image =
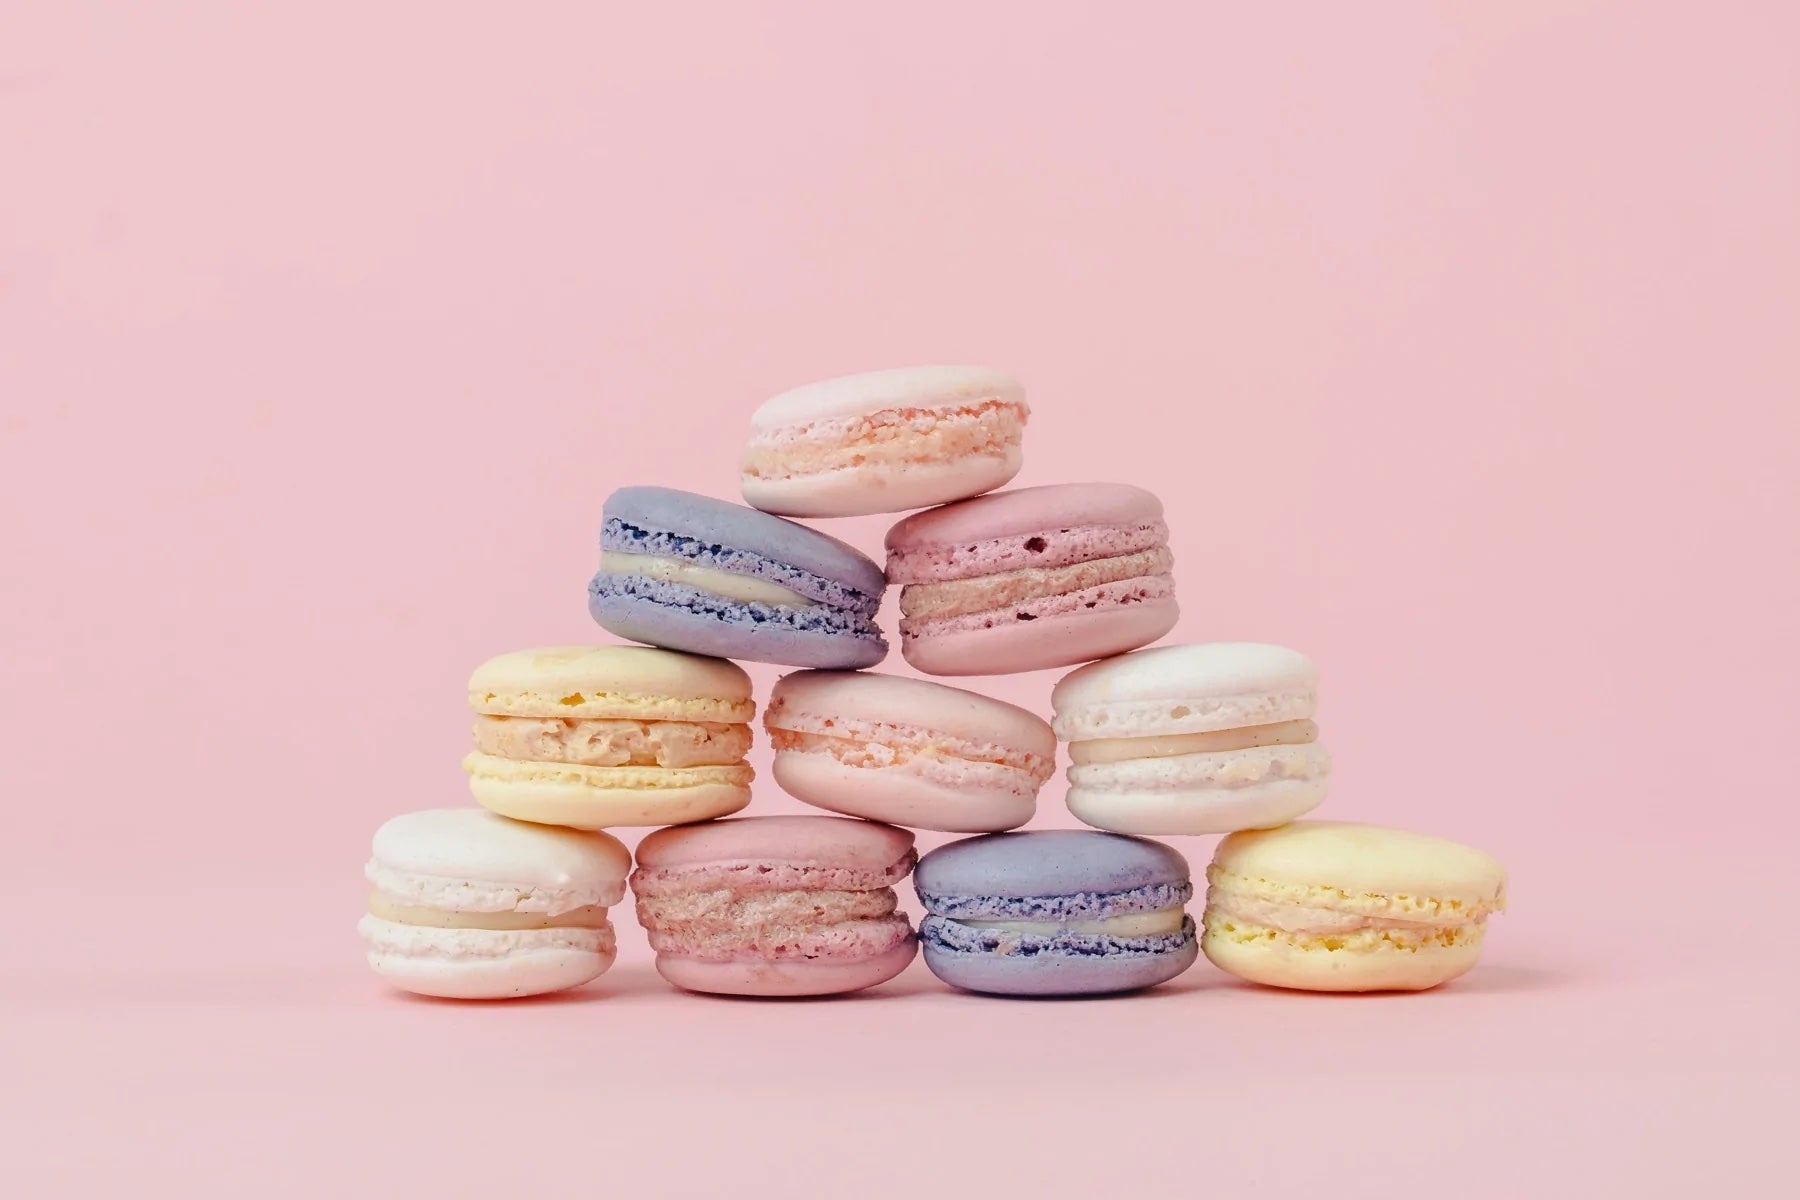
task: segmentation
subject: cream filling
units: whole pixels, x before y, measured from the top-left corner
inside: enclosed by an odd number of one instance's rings
[[[956,920],[957,924],[980,930],[996,930],[1036,936],[1054,936],[1060,932],[1125,937],[1144,937],[1181,931],[1184,923],[1185,909],[1177,908],[1126,914],[1109,918],[1062,923],[1046,921],[1013,921],[982,919]]]
[[[1076,765],[1103,764],[1134,760],[1242,750],[1268,746],[1308,744],[1317,741],[1318,729],[1314,720],[1304,719],[1236,729],[1188,734],[1129,738],[1095,739],[1071,742],[1069,749],[1071,761]]]
[[[601,572],[642,576],[659,581],[689,586],[732,600],[786,607],[811,607],[814,601],[794,591],[763,580],[697,565],[680,559],[608,550],[602,553],[600,567]]]
[[[514,911],[494,912],[455,911],[403,904],[377,892],[369,896],[368,911],[372,917],[398,924],[436,928],[508,931],[565,928],[606,929],[609,925],[606,906],[587,906],[555,914]]]

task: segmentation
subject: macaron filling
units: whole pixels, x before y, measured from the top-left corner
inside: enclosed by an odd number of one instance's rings
[[[703,566],[685,559],[607,550],[602,553],[600,568],[603,573],[638,576],[667,583],[682,584],[726,599],[777,606],[804,607],[814,603],[800,593],[762,579]]]
[[[492,912],[456,910],[410,905],[374,891],[369,897],[368,914],[376,919],[406,925],[431,928],[506,931],[565,928],[611,929],[607,908],[603,906],[584,906],[553,914],[513,910]]]
[[[1106,764],[1141,759],[1239,751],[1269,746],[1310,744],[1317,741],[1318,727],[1311,719],[1303,719],[1243,728],[1196,733],[1093,739],[1070,743],[1070,759],[1074,765]]]
[[[782,613],[794,609],[806,610],[810,624],[820,608],[836,611],[847,627],[870,625],[880,605],[880,598],[801,569],[755,554],[673,533],[649,530],[610,516],[604,521],[601,534],[602,567],[590,585],[590,593],[623,592],[676,603],[691,596],[691,606],[721,613],[745,607],[772,620],[783,620]],[[637,570],[647,561],[673,562],[684,568],[702,568],[712,573],[774,584],[799,599],[785,604],[763,600],[730,600],[721,593],[680,578],[663,578]],[[619,552],[629,557],[622,560],[632,569],[612,571],[605,564],[608,556]],[[698,577],[716,582],[715,575]]]
[[[985,924],[997,921],[1021,920],[1066,926],[1070,924],[1104,920],[1125,914],[1151,913],[1183,909],[1193,896],[1193,884],[1185,881],[1160,883],[1115,892],[1073,892],[1057,896],[1019,897],[955,894],[921,891],[920,898],[929,913],[965,924]]]
[[[986,742],[964,739],[920,728],[871,722],[853,735],[847,731],[822,732],[818,728],[827,722],[788,711],[780,718],[788,727],[776,727],[769,718],[765,723],[776,753],[824,754],[849,767],[876,770],[910,768],[929,775],[935,765],[950,761],[998,768],[1016,775],[1016,789],[1033,796],[1054,771],[1054,758]],[[813,725],[813,729],[791,727],[804,724]]]
[[[475,748],[482,753],[510,759],[562,762],[590,766],[647,766],[680,767],[739,764],[752,745],[752,732],[748,724],[610,719],[566,719],[476,714],[473,728]]]
[[[869,414],[842,416],[752,431],[741,465],[742,474],[754,480],[778,479],[874,466],[906,465],[972,457],[1001,457],[1013,451],[1021,441],[1028,411],[1023,402],[999,397],[944,407],[895,407]]]

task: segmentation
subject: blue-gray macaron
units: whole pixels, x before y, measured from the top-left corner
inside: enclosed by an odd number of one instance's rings
[[[665,648],[712,656],[815,668],[862,668],[881,661],[888,647],[874,621],[886,582],[881,567],[853,548],[820,532],[744,506],[696,494],[658,487],[625,487],[614,492],[605,503],[600,541],[601,567],[589,584],[589,610],[598,624],[621,637]]]
[[[1174,848],[1146,839],[1108,833],[1069,830],[1001,833],[952,842],[924,856],[914,872],[915,888],[929,914],[918,929],[926,964],[942,981],[966,990],[1009,995],[1071,995],[1119,992],[1149,987],[1176,977],[1197,960],[1196,926],[1184,907],[1193,894],[1188,863]]]

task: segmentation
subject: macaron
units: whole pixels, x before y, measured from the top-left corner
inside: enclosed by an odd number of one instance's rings
[[[1276,829],[1232,834],[1218,845],[1208,875],[1203,952],[1216,966],[1240,978],[1274,987],[1331,992],[1428,989],[1460,976],[1475,964],[1482,948],[1487,918],[1505,908],[1506,876],[1499,862],[1479,850],[1434,836],[1367,824],[1303,821]]]
[[[749,801],[753,770],[745,761],[755,709],[750,679],[740,667],[726,661],[637,646],[590,646],[523,650],[497,656],[476,668],[468,682],[475,748],[463,761],[475,800],[490,810],[515,819],[583,828],[677,824],[720,816],[742,809]]]
[[[476,808],[419,811],[396,817],[377,829],[365,874],[373,890],[358,926],[371,968],[391,984],[409,992],[448,998],[495,999],[541,994],[579,986],[603,974],[615,960],[616,942],[606,909],[622,900],[632,858],[626,848],[610,835],[515,822]]]
[[[815,807],[912,828],[956,832],[985,832],[1014,828],[1033,817],[1038,790],[1055,770],[1056,738],[1046,721],[1020,708],[971,692],[923,680],[859,672],[802,671],[782,678],[775,687],[763,720],[774,746],[773,776],[786,792]]]
[[[1029,411],[1020,384],[999,372],[980,367],[928,366],[872,372],[810,384],[771,398],[755,412],[740,470],[745,501],[767,512],[806,517],[830,517],[906,511],[977,495],[1009,482],[1020,470],[1022,438]]]
[[[918,932],[927,966],[944,982],[967,990],[1006,995],[1069,995],[1110,993],[1146,988],[1176,977],[1197,961],[1196,929],[1184,908],[1193,891],[1186,860],[1171,847],[1145,839],[1087,831],[1058,830],[991,834],[950,843],[925,855],[918,864],[914,887],[928,912]]]
[[[1077,818],[1097,828],[1127,833],[1201,835],[1280,825],[1316,807],[1326,795],[1331,759],[1316,739],[1316,669],[1306,656],[1284,647],[1250,643],[1212,643],[1152,648],[1090,664],[1066,675],[1052,691],[1053,729],[1070,744],[1068,807]]]
[[[639,918],[656,953],[656,968],[669,982],[690,991],[753,996],[792,996],[843,993],[873,986],[896,976],[915,957],[916,941],[908,919],[899,911],[894,885],[906,877],[916,860],[911,833],[885,825],[826,816],[782,816],[736,819],[656,831],[642,841],[631,882]]]
[[[933,675],[999,674],[1065,666],[1127,651],[1154,641],[1173,629],[1178,616],[1167,530],[1158,498],[1141,488],[1121,484],[1089,483],[1044,486],[997,493],[915,514],[893,526],[886,538],[888,581],[901,585],[901,650],[908,664]]]
[[[888,647],[874,621],[886,585],[880,566],[843,542],[779,517],[709,497],[658,487],[629,487],[616,490],[604,504],[600,569],[589,585],[589,612],[603,628],[630,640],[693,653],[804,667],[853,668],[872,665],[884,658]]]

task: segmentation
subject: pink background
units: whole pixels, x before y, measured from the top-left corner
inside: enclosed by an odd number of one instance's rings
[[[119,13],[48,2],[0,7],[0,510],[4,522],[6,953],[0,961],[0,1191],[46,1194],[443,1194],[752,1195],[1422,1195],[1682,1194],[1769,1168],[1790,1144],[1775,1107],[1793,1099],[1792,874],[1800,358],[1800,22],[1787,4],[1106,5],[292,6],[286,16],[165,4]],[[1187,640],[1274,639],[1317,658],[1336,783],[1322,815],[1409,824],[1487,847],[1511,866],[1514,901],[1476,975],[1427,996],[1345,1000],[1251,991],[1202,964],[1171,988],[1112,1003],[1007,1003],[950,993],[923,971],[840,1003],[756,1004],[678,995],[662,986],[626,913],[620,967],[589,992],[503,1008],[406,1001],[365,972],[353,933],[368,834],[392,812],[464,802],[465,675],[495,651],[600,638],[582,606],[603,496],[623,482],[657,482],[730,496],[744,421],[766,394],[824,375],[924,360],[995,364],[1025,380],[1034,410],[1021,484],[1123,477],[1158,489],[1171,511]],[[977,683],[1043,712],[1054,672]],[[885,520],[828,526],[875,551]],[[1051,786],[1039,824],[1069,822]],[[752,813],[793,807],[764,785]]]

